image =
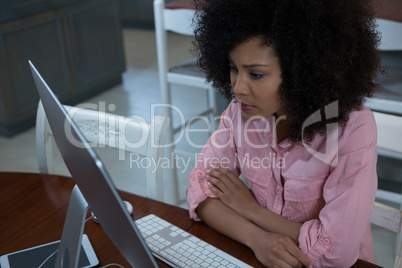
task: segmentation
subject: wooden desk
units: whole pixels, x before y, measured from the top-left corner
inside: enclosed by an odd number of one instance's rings
[[[399,22],[402,22],[402,1],[398,0],[377,0],[377,4],[376,17],[384,19],[391,20]]]
[[[60,239],[72,189],[75,184],[72,179],[58,176],[24,173],[0,173],[0,238],[0,255],[43,244]],[[133,218],[137,219],[152,213],[166,220],[251,265],[255,267],[263,267],[257,260],[250,249],[214,231],[203,223],[190,220],[187,210],[131,194],[121,192],[122,198],[133,204]],[[84,231],[88,236],[100,261],[100,267],[112,263],[118,263],[129,268],[128,263],[104,232],[101,226],[91,221],[87,221]],[[378,267],[378,266],[358,260],[353,267]],[[169,267],[165,263],[158,261],[159,267]]]

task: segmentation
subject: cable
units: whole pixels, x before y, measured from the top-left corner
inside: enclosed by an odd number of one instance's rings
[[[85,223],[94,217],[94,215],[91,216],[85,220]]]
[[[41,268],[52,256],[58,252],[58,249],[54,252],[43,261],[38,267],[39,268]]]
[[[107,266],[99,267],[100,268],[104,268],[112,266],[117,266],[121,268],[125,268],[119,264],[113,263],[110,264],[106,265]]]

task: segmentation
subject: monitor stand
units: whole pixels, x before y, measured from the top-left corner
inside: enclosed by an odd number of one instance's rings
[[[61,240],[59,248],[57,255],[55,266],[57,268],[67,268],[78,267],[79,256],[80,254],[82,237],[85,223],[85,219],[88,209],[88,205],[85,199],[81,193],[77,185],[75,185],[72,192],[66,217],[64,224]]]

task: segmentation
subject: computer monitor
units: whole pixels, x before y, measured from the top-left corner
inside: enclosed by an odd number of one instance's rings
[[[102,162],[60,102],[36,69],[34,65],[29,61],[30,68],[52,132],[56,143],[59,150],[67,167],[90,208],[96,216],[104,230],[122,254],[133,267],[156,267],[158,266],[150,251],[136,226],[134,221],[125,208],[124,204],[111,179]],[[65,129],[71,130],[75,140],[81,142],[83,146],[77,146],[72,144],[66,134]],[[64,252],[60,252],[57,254],[64,254]]]

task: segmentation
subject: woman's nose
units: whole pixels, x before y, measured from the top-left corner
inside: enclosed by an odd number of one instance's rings
[[[243,78],[239,75],[237,75],[232,81],[232,87],[234,95],[246,95],[248,92],[248,88],[244,78]]]

